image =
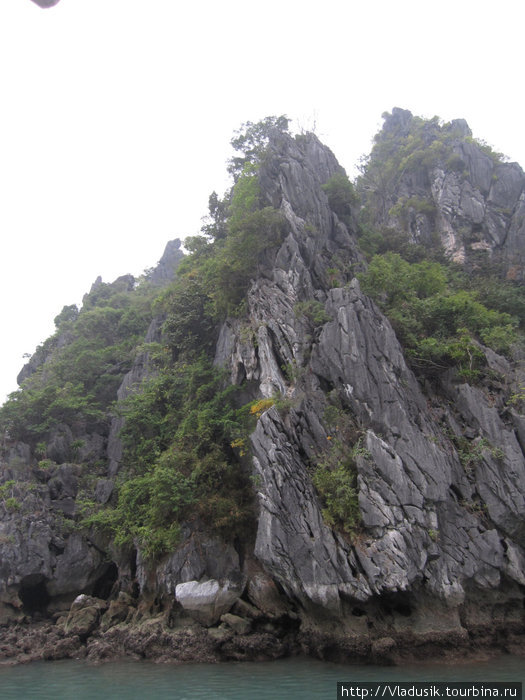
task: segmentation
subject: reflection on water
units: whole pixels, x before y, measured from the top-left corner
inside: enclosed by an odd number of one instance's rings
[[[337,665],[303,658],[289,659],[275,662],[181,665],[158,665],[148,662],[134,662],[130,661],[94,666],[74,661],[45,662],[0,669],[0,700],[16,699],[33,700],[87,700],[104,698],[119,700],[200,700],[299,700],[335,700],[337,693],[335,684],[339,681],[462,681],[525,681],[525,660],[507,655],[488,661],[464,664],[457,666],[435,664],[399,667]]]

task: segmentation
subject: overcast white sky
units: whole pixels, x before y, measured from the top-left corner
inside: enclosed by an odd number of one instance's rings
[[[65,304],[78,303],[99,274],[108,282],[127,272],[137,274],[156,263],[169,239],[198,233],[212,189],[222,194],[228,183],[224,172],[232,133],[242,122],[285,113],[295,121],[295,128],[315,129],[351,174],[360,156],[368,151],[384,111],[398,105],[424,117],[466,118],[476,135],[525,166],[523,74],[523,34],[525,6],[522,0],[441,0],[437,3],[426,0],[267,0],[260,2],[245,0],[62,0],[53,8],[44,11],[28,0],[0,0],[0,231],[2,270],[0,285],[3,339],[0,368],[0,401],[16,387],[16,376],[28,354],[53,331],[53,319]]]

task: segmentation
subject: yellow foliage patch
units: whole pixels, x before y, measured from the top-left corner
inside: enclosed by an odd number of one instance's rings
[[[266,399],[261,399],[255,402],[250,408],[250,414],[254,415],[259,419],[263,413],[274,405],[275,402],[273,398],[268,398]]]

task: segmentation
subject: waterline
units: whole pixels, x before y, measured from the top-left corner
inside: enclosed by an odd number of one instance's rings
[[[0,700],[9,700],[150,700],[300,700],[334,700],[337,695],[337,682],[376,681],[519,681],[525,680],[525,659],[509,656],[502,656],[488,661],[454,665],[428,664],[415,666],[389,667],[332,664],[305,658],[295,658],[271,662],[177,665],[156,664],[144,661],[130,661],[110,663],[95,666],[79,661],[38,662],[20,666],[0,668]]]

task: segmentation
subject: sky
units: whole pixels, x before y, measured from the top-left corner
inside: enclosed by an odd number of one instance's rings
[[[213,189],[220,194],[229,186],[225,163],[231,155],[230,138],[243,122],[286,113],[295,131],[315,131],[353,177],[360,157],[370,151],[373,135],[381,128],[381,114],[397,106],[424,117],[465,118],[476,136],[525,167],[524,107],[522,34],[525,15],[523,0],[442,0],[438,3],[425,0],[268,0],[253,3],[246,0],[63,0],[46,11],[28,0],[0,0],[0,298],[3,338],[0,367],[0,403],[16,386],[16,376],[30,353],[54,331],[53,319],[65,305],[79,303],[99,274],[106,283],[127,272],[137,275],[157,263],[168,240],[198,233]]]

